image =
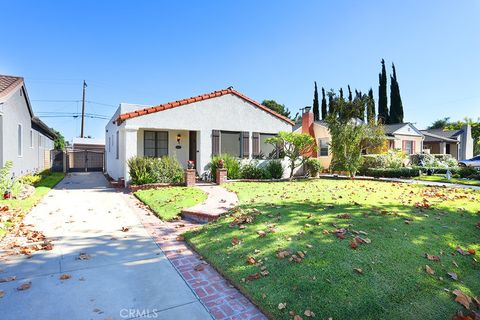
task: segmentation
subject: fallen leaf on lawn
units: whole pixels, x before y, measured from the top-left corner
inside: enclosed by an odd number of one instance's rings
[[[246,259],[247,264],[252,265],[254,265],[256,262],[255,258],[250,256]]]
[[[121,228],[122,233],[123,232],[128,232],[129,230],[129,228],[124,226]]]
[[[67,280],[71,278],[71,275],[64,273],[66,274],[62,274],[59,279],[62,280]]]
[[[455,301],[464,306],[465,308],[469,309],[471,302],[472,302],[470,297],[463,293],[461,290],[455,289],[452,293],[456,295]]]
[[[203,263],[201,263],[197,265],[194,267],[195,272],[196,271],[202,271],[204,270],[204,266]]]
[[[455,267],[459,268],[457,267],[459,267],[457,263],[454,261],[451,262],[455,265]]]
[[[363,238],[358,236],[354,238],[357,243],[359,244],[363,243],[366,244],[370,244],[371,242],[372,241],[368,238]]]
[[[458,280],[458,277],[456,273],[454,272],[448,272],[447,274],[454,280]]]
[[[304,315],[308,317],[313,317],[315,316],[314,312],[311,312],[313,311],[307,309],[307,310],[304,311]]]
[[[359,274],[363,274],[363,270],[360,268],[354,268],[353,270]]]
[[[291,317],[292,315],[292,317],[296,315],[296,313],[292,310],[288,312]]]
[[[466,251],[464,251],[461,247],[457,247],[456,250],[456,251],[462,255],[470,255],[470,252]]]
[[[87,253],[81,252],[83,253],[80,253],[78,257],[75,259],[80,260],[88,260],[90,259],[90,255],[87,254]]]
[[[436,273],[435,272],[432,268],[427,265],[425,265],[425,271],[430,274],[432,275]]]
[[[286,303],[279,303],[278,306],[279,311],[280,310],[285,309],[286,305]]]
[[[278,258],[282,259],[290,255],[291,253],[290,251],[286,250],[282,250],[278,252],[277,255]]]
[[[479,308],[480,306],[480,296],[476,296],[478,297],[474,297],[473,300]]]
[[[475,249],[471,248],[469,250],[468,248],[468,253],[472,254],[470,255],[475,255],[476,252]]]
[[[451,319],[454,320],[475,320],[470,316],[466,316],[462,314],[464,313],[460,311]]]
[[[257,233],[259,236],[260,237],[265,237],[266,236],[266,232],[262,230],[258,230],[260,231],[257,231]]]
[[[18,291],[23,291],[29,289],[31,286],[31,282],[26,282],[22,284],[18,287],[17,288]]]
[[[427,253],[425,253],[425,256],[428,260],[433,261],[440,261],[440,257],[438,256],[431,255]]]
[[[246,277],[247,282],[248,281],[251,281],[259,279],[261,276],[261,274],[257,272],[258,273],[251,274]]]
[[[353,249],[357,249],[358,245],[356,240],[351,240],[350,243],[350,247]]]
[[[0,290],[0,298],[3,298],[5,294],[6,293],[2,290]]]
[[[269,271],[268,270],[264,270],[259,273],[263,276],[265,276],[269,275]]]
[[[306,245],[308,248],[312,248],[314,246],[310,244],[306,244]]]
[[[304,259],[305,255],[305,253],[301,251],[297,251],[297,255],[301,258]]]
[[[10,277],[0,278],[0,283],[13,281],[16,280],[16,276],[8,276]]]
[[[337,218],[344,219],[351,219],[351,215],[346,213],[338,215],[337,214]]]
[[[293,318],[293,320],[303,320],[301,316],[297,315],[296,314]]]
[[[231,241],[232,246],[235,246],[239,244],[240,242],[238,238],[239,237],[233,237]]]

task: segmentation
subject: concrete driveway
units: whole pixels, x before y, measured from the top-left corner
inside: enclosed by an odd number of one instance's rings
[[[69,175],[26,217],[24,222],[32,224],[49,238],[53,239],[54,248],[50,251],[38,251],[29,258],[25,256],[11,256],[0,262],[0,277],[17,276],[15,281],[0,283],[0,290],[4,291],[4,297],[0,299],[0,318],[4,320],[11,319],[103,319],[212,319],[210,315],[142,226],[122,195],[109,188],[103,175],[99,173],[79,173]],[[17,287],[26,282],[32,282],[28,290],[18,291]],[[71,279],[59,280],[62,274],[69,274]]]

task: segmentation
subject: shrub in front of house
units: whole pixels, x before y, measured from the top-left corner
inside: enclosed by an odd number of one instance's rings
[[[447,174],[447,171],[450,171],[451,174],[454,175],[459,173],[460,169],[459,167],[427,167],[417,166],[413,166],[411,167],[421,171],[423,175],[424,174],[428,174],[429,172],[432,174]]]
[[[410,161],[413,166],[432,167],[445,167],[450,168],[458,166],[458,162],[452,155],[448,154],[435,154],[435,155],[424,153],[420,153],[418,154],[414,154],[410,156]]]
[[[374,177],[397,178],[405,178],[416,177],[420,176],[420,170],[413,168],[404,167],[402,168],[373,168],[367,169],[364,173],[365,175]]]
[[[223,159],[223,166],[227,171],[227,177],[232,180],[240,178],[240,162],[237,157],[227,154],[217,155],[212,157],[211,161],[208,166],[210,170],[212,180],[215,181],[216,179],[216,170],[219,166],[219,161]]]
[[[268,179],[269,173],[264,169],[259,167],[258,165],[258,161],[253,160],[242,165],[240,171],[240,178],[243,179]]]
[[[368,169],[373,168],[400,168],[404,166],[406,158],[406,156],[404,152],[397,150],[389,150],[388,152],[380,154],[374,154],[364,155],[362,164],[360,172],[363,172]]]
[[[320,162],[319,159],[315,158],[307,158],[304,163],[305,167],[306,174],[311,177],[317,177],[323,168],[323,167]]]
[[[281,161],[279,160],[269,160],[264,169],[271,179],[281,179],[283,176],[284,172],[284,168]]]
[[[480,171],[476,169],[473,167],[461,167],[458,173],[461,178],[472,179],[476,180],[480,180]]]
[[[133,185],[140,185],[152,183],[182,183],[184,180],[183,168],[176,159],[168,157],[155,158],[149,157],[140,157],[136,156],[128,160],[129,172]]]

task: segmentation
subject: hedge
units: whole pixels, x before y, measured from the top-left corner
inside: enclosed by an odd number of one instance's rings
[[[417,168],[409,168],[405,167],[403,168],[371,168],[364,170],[361,174],[378,178],[378,177],[393,178],[405,178],[416,177],[420,176],[420,170]]]

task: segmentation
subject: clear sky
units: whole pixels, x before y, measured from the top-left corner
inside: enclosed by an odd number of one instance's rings
[[[391,61],[395,63],[405,112],[405,119],[422,128],[439,118],[450,117],[455,120],[465,117],[480,118],[480,0],[450,1],[437,0],[427,1],[353,1],[185,1],[44,1],[0,0],[0,17],[2,29],[0,52],[0,74],[24,76],[34,112],[77,112],[80,108],[83,78],[87,81],[87,112],[111,116],[120,102],[126,102],[150,105],[163,103],[232,86],[255,100],[274,99],[296,112],[299,108],[312,104],[314,80],[321,87],[338,89],[348,84],[365,92],[372,86],[376,99],[381,58],[386,60],[389,74]],[[72,118],[42,118],[46,123],[60,131],[69,139],[80,134],[80,120]],[[103,137],[106,120],[86,118],[86,134],[95,137]]]

